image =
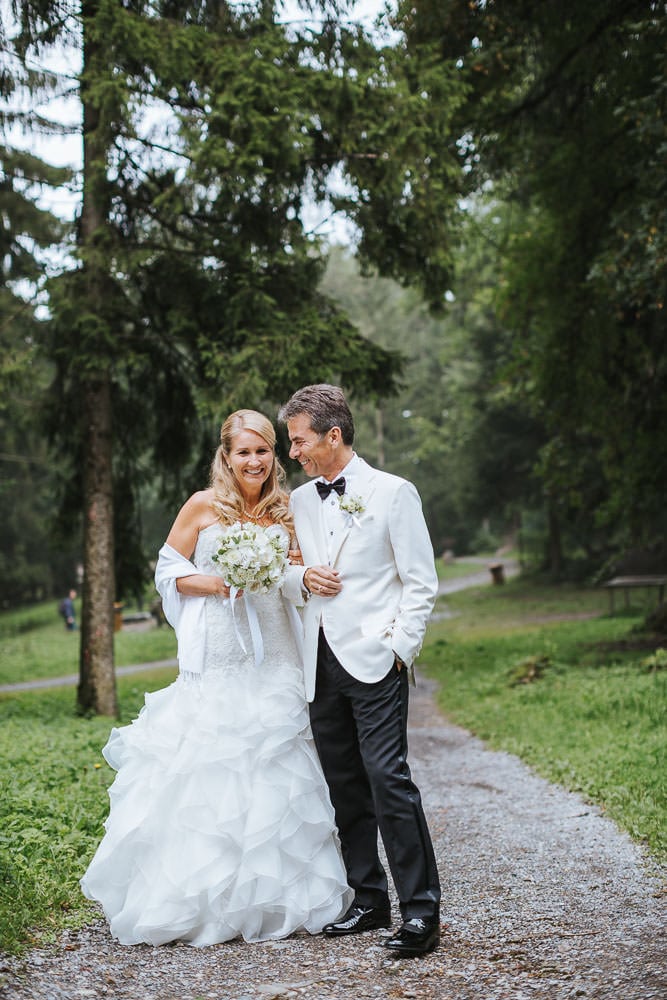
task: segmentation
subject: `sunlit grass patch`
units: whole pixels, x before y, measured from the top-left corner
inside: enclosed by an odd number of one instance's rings
[[[658,859],[667,860],[667,671],[646,669],[647,652],[624,644],[640,618],[607,616],[599,593],[568,587],[542,588],[522,581],[508,585],[503,593],[493,587],[453,596],[458,617],[430,626],[421,661],[440,683],[439,703],[448,716],[486,741],[491,747],[512,752],[528,762],[536,771],[597,803],[636,839],[645,842]]]

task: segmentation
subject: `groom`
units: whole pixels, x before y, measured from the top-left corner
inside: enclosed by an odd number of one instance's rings
[[[394,956],[418,956],[434,950],[439,942],[439,883],[435,857],[418,790],[411,778],[407,757],[408,674],[420,647],[437,590],[433,553],[417,492],[412,483],[372,468],[353,451],[354,421],[341,389],[324,384],[300,388],[282,408],[278,417],[286,423],[291,443],[290,454],[316,482],[297,487],[291,498],[296,531],[305,566],[291,567],[286,585],[296,600],[302,586],[308,597],[304,612],[305,640],[305,683],[314,738],[332,797],[349,884],[355,892],[353,904],[340,920],[324,927],[324,934],[333,937],[391,926],[387,877],[378,855],[378,827],[383,841],[400,904],[403,926],[383,943]]]

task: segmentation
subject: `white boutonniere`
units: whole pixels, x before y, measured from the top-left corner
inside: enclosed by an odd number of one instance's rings
[[[339,506],[341,511],[350,517],[357,526],[361,526],[357,516],[366,510],[362,499],[358,495],[344,494],[339,497]]]

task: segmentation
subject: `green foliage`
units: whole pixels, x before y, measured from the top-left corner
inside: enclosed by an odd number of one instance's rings
[[[0,950],[12,952],[41,940],[65,926],[77,926],[91,919],[93,908],[81,895],[78,883],[102,836],[102,824],[108,811],[107,788],[114,776],[99,753],[109,734],[109,719],[74,717],[70,689],[15,696],[0,695],[0,755],[4,763],[0,777]],[[145,674],[139,684],[133,678],[119,684],[124,723],[130,721],[141,707],[144,691],[162,687],[170,678],[168,674]]]
[[[0,608],[45,598],[67,590],[75,579],[76,552],[70,544],[65,544],[53,532],[53,512],[56,502],[56,483],[58,472],[51,463],[46,436],[41,423],[39,394],[46,391],[51,371],[37,352],[36,345],[41,332],[28,307],[6,288],[0,294]]]
[[[545,673],[552,665],[552,660],[548,653],[542,653],[526,656],[510,669],[509,682],[511,686],[515,686],[519,684],[529,684],[543,677]]]
[[[3,224],[0,228],[0,265],[4,282],[10,285],[21,280],[39,284],[44,270],[40,252],[59,241],[63,234],[63,227],[51,212],[39,207],[35,202],[36,196],[44,193],[49,187],[63,184],[70,179],[70,171],[48,165],[37,157],[27,152],[4,146],[2,166],[0,170],[0,216]]]
[[[606,0],[593,4],[512,1],[499,4],[419,2],[398,4],[398,24],[405,30],[410,54],[437,46],[444,64],[455,62],[469,95],[455,110],[451,130],[459,135],[458,152],[473,202],[482,190],[495,199],[505,217],[503,238],[497,242],[496,290],[491,300],[499,343],[510,349],[505,358],[506,401],[533,418],[536,432],[524,454],[543,493],[527,505],[534,511],[544,505],[548,515],[547,565],[562,573],[567,549],[583,549],[589,564],[601,563],[616,549],[665,537],[666,526],[662,496],[667,470],[662,442],[667,394],[663,317],[667,279],[667,256],[665,252],[666,32],[664,9],[647,0],[626,4]]]
[[[0,607],[41,598],[70,583],[73,560],[71,551],[57,552],[49,528],[55,497],[54,475],[50,465],[46,439],[41,422],[39,399],[49,382],[51,370],[38,351],[44,325],[35,318],[34,309],[44,291],[47,251],[61,240],[64,228],[50,212],[38,206],[35,200],[52,186],[69,180],[69,171],[48,166],[35,156],[4,144],[0,169],[0,299]],[[13,118],[1,114],[0,124],[11,126]]]
[[[644,659],[641,664],[647,671],[654,672],[667,669],[667,650],[663,648],[658,648],[652,655]]]
[[[635,619],[605,617],[605,594],[568,587],[538,587],[534,582],[512,581],[503,588],[488,588],[447,597],[447,604],[458,614],[450,620],[431,626],[421,659],[440,684],[439,703],[450,718],[474,732],[491,746],[518,755],[539,773],[596,803],[634,838],[647,844],[658,860],[667,858],[667,801],[665,781],[667,678],[664,671],[649,671],[641,665],[646,655],[631,637]],[[522,673],[532,665],[546,667],[534,683],[510,683],[519,658]]]
[[[494,317],[491,302],[497,264],[493,241],[502,229],[502,211],[490,209],[480,200],[475,214],[471,211],[456,259],[456,296],[450,293],[447,309],[434,316],[419,296],[373,274],[362,279],[355,261],[340,248],[333,250],[323,280],[324,291],[337,300],[367,338],[386,348],[403,350],[407,357],[405,377],[397,396],[386,402],[358,405],[358,449],[371,460],[415,482],[419,490],[436,552],[454,548],[455,552],[490,551],[504,542],[506,533],[514,531],[521,508],[540,499],[532,469],[541,439],[539,425],[510,394],[505,368],[511,349],[508,335]]]

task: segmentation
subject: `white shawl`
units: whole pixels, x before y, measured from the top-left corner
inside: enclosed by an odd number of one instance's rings
[[[189,596],[179,593],[176,584],[177,579],[202,573],[194,564],[165,542],[159,553],[155,573],[155,585],[162,599],[165,617],[175,631],[178,644],[178,655],[179,669],[181,673],[201,674],[203,670],[205,643],[205,598],[201,596]]]

